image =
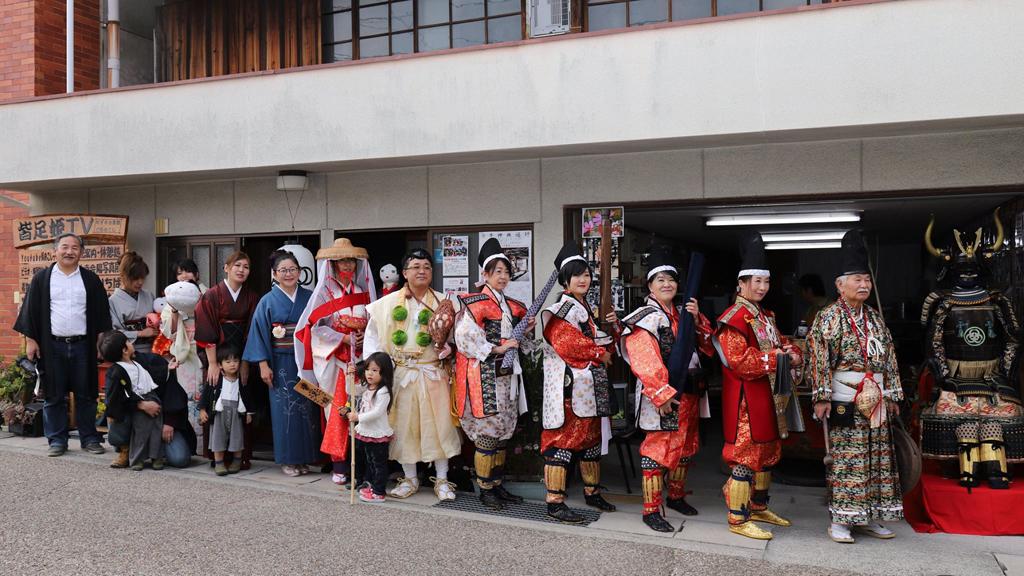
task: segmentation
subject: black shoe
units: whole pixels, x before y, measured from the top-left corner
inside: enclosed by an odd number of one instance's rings
[[[482,504],[487,507],[494,510],[502,510],[504,507],[498,494],[492,489],[485,489],[481,488],[479,498]]]
[[[686,516],[694,516],[698,514],[697,509],[687,503],[683,497],[679,499],[668,499],[666,503],[667,507],[676,511]]]
[[[49,446],[47,453],[48,457],[59,457],[64,455],[67,449],[66,446],[53,444]]]
[[[657,512],[646,514],[643,515],[643,522],[654,531],[667,533],[674,532],[675,528],[661,516],[661,514]]]
[[[516,504],[520,504],[525,500],[520,496],[511,493],[506,490],[503,485],[499,484],[492,489],[494,493],[501,501]]]
[[[101,455],[105,453],[106,451],[99,442],[92,442],[85,445],[82,449],[92,454]]]
[[[552,518],[564,523],[576,524],[584,522],[584,518],[574,512],[564,503],[547,503],[547,515]]]
[[[992,476],[987,479],[990,489],[997,489],[1002,490],[1009,489],[1009,478],[1006,476]]]
[[[604,499],[600,493],[585,495],[585,503],[590,506],[606,512],[612,512],[616,510],[615,506]]]

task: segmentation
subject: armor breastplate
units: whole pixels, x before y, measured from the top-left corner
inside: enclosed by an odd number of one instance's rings
[[[981,305],[977,306],[951,306],[943,328],[943,342],[948,360],[959,361],[991,361],[1000,359],[1003,349],[1003,339],[998,328],[994,307],[990,305]]]

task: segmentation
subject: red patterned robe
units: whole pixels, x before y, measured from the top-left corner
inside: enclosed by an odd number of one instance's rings
[[[769,469],[780,460],[781,450],[773,392],[773,382],[776,369],[776,356],[768,351],[789,344],[778,331],[773,313],[737,295],[736,303],[721,315],[714,342],[723,361],[723,430],[725,438],[723,457],[730,466],[744,465],[758,472]]]
[[[650,296],[645,305],[623,319],[626,326],[623,337],[624,354],[638,380],[639,397],[637,407],[640,425],[647,433],[640,449],[640,455],[648,457],[669,470],[673,470],[682,458],[692,457],[699,447],[698,428],[700,394],[680,394],[678,412],[666,418],[659,418],[656,410],[674,397],[676,391],[670,385],[667,363],[678,329],[680,311],[675,308],[668,312]],[[700,314],[696,327],[698,351],[706,356],[714,355],[711,325],[707,318]]]
[[[558,358],[545,358],[545,376],[543,430],[541,434],[541,453],[554,448],[576,451],[592,448],[601,443],[601,417],[610,416],[610,399],[611,389],[605,368],[600,359],[609,349],[611,339],[599,331],[586,306],[565,292],[557,302],[544,311],[544,337],[553,349]],[[572,383],[568,388],[564,384],[567,377]],[[609,344],[603,344],[603,339],[609,339]]]

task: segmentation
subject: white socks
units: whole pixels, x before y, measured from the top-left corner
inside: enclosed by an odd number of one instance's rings
[[[841,539],[845,539],[852,538],[849,526],[843,524],[831,523],[831,533],[834,538]]]
[[[447,476],[449,468],[448,459],[441,459],[433,461],[436,471],[436,478],[443,480],[447,480]],[[418,485],[418,476],[417,467],[415,463],[411,464],[402,464],[403,471],[405,478],[409,479]]]
[[[449,464],[447,459],[440,459],[434,461],[436,472],[436,477],[441,480],[447,480],[447,476],[449,468]]]
[[[412,463],[413,464],[402,464],[403,471],[405,478],[411,481],[417,486],[419,486],[418,474],[416,464]]]
[[[873,520],[864,528],[870,531],[880,535],[887,536],[894,533],[889,529],[884,527],[877,522]]]

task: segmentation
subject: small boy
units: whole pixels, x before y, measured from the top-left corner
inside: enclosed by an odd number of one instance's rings
[[[114,363],[106,374],[106,390],[108,413],[117,424],[124,427],[130,423],[130,440],[128,448],[128,457],[132,470],[141,471],[147,459],[151,459],[153,470],[164,469],[164,448],[162,438],[163,421],[159,386],[145,368],[134,360],[135,351],[133,345],[124,333],[116,330],[104,335],[99,347],[102,359]]]
[[[230,345],[217,348],[217,361],[221,371],[219,381],[212,386],[208,383],[203,384],[200,402],[200,424],[206,424],[209,420],[209,411],[214,411],[213,423],[210,427],[210,450],[214,452],[215,472],[219,477],[240,472],[244,441],[242,415],[246,415],[246,408],[241,396],[239,372],[241,360],[241,353]],[[229,466],[225,466],[224,461],[225,451],[232,452],[233,458]]]

